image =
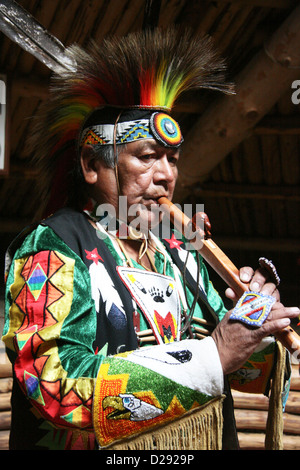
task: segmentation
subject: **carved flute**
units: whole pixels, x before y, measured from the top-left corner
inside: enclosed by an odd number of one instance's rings
[[[239,270],[216,244],[211,238],[206,239],[202,237],[199,249],[196,247],[203,258],[218,274],[225,282],[230,287],[235,291],[238,296],[242,296],[250,287],[239,279]],[[176,229],[180,231],[180,233],[188,233],[194,225],[192,220],[188,217],[174,204],[165,197],[161,197],[158,201],[162,209],[170,219]],[[287,348],[294,358],[300,361],[300,336],[289,326],[273,335]],[[195,245],[196,238],[190,242]]]

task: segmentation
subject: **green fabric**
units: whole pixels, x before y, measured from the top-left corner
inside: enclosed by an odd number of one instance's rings
[[[97,320],[95,306],[93,299],[87,293],[91,293],[91,285],[89,273],[87,268],[81,259],[59,238],[55,234],[49,227],[40,226],[28,236],[15,254],[14,260],[25,258],[34,253],[47,250],[56,251],[75,261],[73,284],[73,298],[71,308],[61,327],[59,336],[56,335],[51,339],[56,340],[60,360],[64,370],[68,372],[68,377],[72,378],[81,377],[96,377],[103,357],[100,355],[95,355],[92,346],[95,336]],[[3,332],[4,340],[7,344],[12,345],[6,336],[9,328],[10,315],[9,310],[12,301],[9,287],[14,283],[14,269],[10,269],[7,281],[5,323]],[[9,350],[7,354],[11,354]]]

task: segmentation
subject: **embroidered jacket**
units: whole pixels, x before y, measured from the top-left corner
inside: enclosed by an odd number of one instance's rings
[[[10,445],[11,449],[95,449],[99,445],[104,447],[115,441],[172,421],[194,408],[199,407],[221,397],[226,389],[215,342],[209,337],[202,340],[186,339],[179,341],[181,304],[170,269],[173,263],[183,269],[186,252],[182,243],[173,236],[165,242],[171,255],[168,274],[164,276],[158,273],[146,279],[144,270],[122,267],[110,245],[100,238],[83,213],[64,209],[15,241],[10,250],[13,255],[7,274],[6,307],[3,339],[14,368],[14,382],[12,398],[12,419]],[[245,391],[266,393],[273,362],[274,343],[267,342],[231,380],[235,387]],[[201,281],[197,289],[194,272],[196,267],[195,258],[191,256],[186,275],[191,300],[195,289],[201,294],[194,315],[218,322],[226,312],[220,297],[211,284],[204,263],[200,264]],[[159,345],[139,348],[133,320],[138,313],[141,329],[152,327]],[[173,297],[172,311],[164,311],[165,299]],[[149,295],[144,302],[143,289]],[[93,396],[97,379],[97,394]]]

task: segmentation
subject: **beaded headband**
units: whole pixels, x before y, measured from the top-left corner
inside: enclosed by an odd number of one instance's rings
[[[116,126],[116,133],[114,124],[101,124],[88,127],[83,130],[81,137],[80,147],[86,144],[93,145],[113,145],[115,136],[115,144],[118,145],[132,142],[143,139],[151,139],[155,138],[162,146],[178,148],[183,141],[183,139],[179,125],[174,119],[165,113],[156,112],[151,115],[149,119],[144,119],[122,122],[118,122]]]

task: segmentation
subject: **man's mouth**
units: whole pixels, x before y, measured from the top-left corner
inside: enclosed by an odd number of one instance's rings
[[[153,205],[158,205],[158,200],[153,198],[147,200],[147,206],[148,204]]]
[[[154,196],[144,199],[149,203],[155,205],[160,205],[159,203],[159,199],[162,197],[169,197],[165,195],[156,195],[158,196]]]

